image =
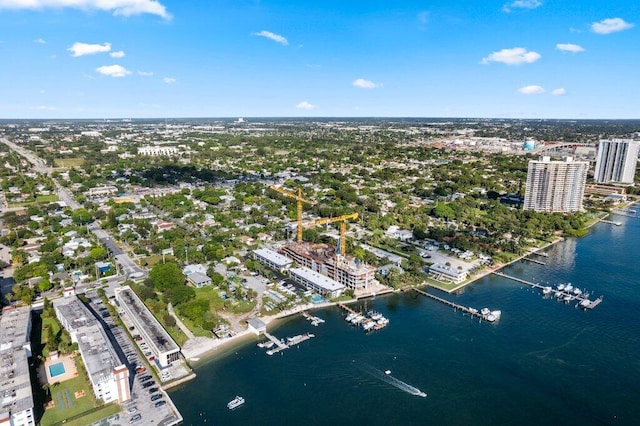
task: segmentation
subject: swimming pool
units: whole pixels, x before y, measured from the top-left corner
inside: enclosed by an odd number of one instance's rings
[[[50,375],[52,378],[65,374],[66,371],[63,363],[59,363],[53,364],[48,367],[49,369]]]
[[[311,298],[311,302],[314,304],[322,303],[326,300],[321,296],[316,294],[313,294]]]

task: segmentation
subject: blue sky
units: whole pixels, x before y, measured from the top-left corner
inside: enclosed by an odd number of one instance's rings
[[[421,1],[297,0],[0,0],[0,118],[80,118],[313,116],[569,118],[640,118],[640,2],[633,0],[441,0]]]

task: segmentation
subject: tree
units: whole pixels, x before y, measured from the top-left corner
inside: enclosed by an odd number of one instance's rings
[[[168,327],[172,327],[176,325],[176,321],[174,317],[171,315],[167,313],[163,315],[163,321],[164,325]]]
[[[170,288],[181,286],[184,286],[185,280],[185,276],[176,262],[168,262],[164,264],[158,264],[153,267],[149,274],[149,277],[153,283],[155,288],[160,291],[164,291]]]
[[[85,209],[80,208],[82,209],[74,210],[71,216],[74,223],[82,225],[86,224],[92,221],[92,215]]]

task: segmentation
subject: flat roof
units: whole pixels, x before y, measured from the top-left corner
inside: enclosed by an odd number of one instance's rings
[[[123,364],[106,334],[102,326],[85,305],[75,296],[56,300],[54,305],[60,313],[74,329],[79,348],[88,373],[93,382],[100,382],[102,378],[110,378],[114,368]]]
[[[334,280],[326,276],[305,267],[299,268],[294,268],[290,270],[290,273],[306,280],[326,290],[331,292],[344,289],[345,286]]]
[[[280,267],[284,267],[293,263],[294,261],[280,254],[273,250],[265,248],[255,249],[254,253],[258,256],[267,260]]]
[[[30,306],[13,309],[5,309],[0,320],[0,337],[2,344],[0,351],[0,416],[6,413],[15,414],[34,407],[29,369],[28,358],[25,346],[29,345],[29,336]]]
[[[151,342],[148,342],[156,347],[159,352],[168,352],[179,351],[179,347],[135,293],[128,287],[122,287],[117,290],[116,294],[121,300],[122,305],[130,314],[134,315],[138,322],[143,325],[145,331],[151,338]]]
[[[461,277],[467,274],[467,272],[463,270],[458,270],[453,268],[453,267],[440,264],[437,263],[430,266],[429,269],[446,275],[457,277]]]

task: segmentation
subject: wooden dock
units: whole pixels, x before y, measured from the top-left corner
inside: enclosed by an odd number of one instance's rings
[[[578,306],[584,309],[593,309],[601,303],[603,298],[602,296],[593,301],[588,298],[588,294],[583,293],[577,294],[560,290],[552,286],[545,286],[512,276],[496,271],[492,274],[524,284],[542,291],[546,288],[550,289],[550,293],[554,295],[556,298],[564,300],[564,296],[571,296],[571,301],[578,301]],[[567,300],[565,303],[569,303]]]
[[[454,308],[454,310],[459,310],[470,315],[470,316],[475,317],[481,320],[486,319],[478,310],[457,304],[455,303],[439,297],[417,288],[413,288],[413,290],[427,297]]]
[[[542,265],[546,265],[546,263],[539,260],[526,257],[523,257],[522,260],[528,261],[534,263]]]
[[[622,223],[617,221],[613,221],[602,219],[601,218],[600,222],[608,224],[611,224],[617,226],[621,226],[622,224]]]

